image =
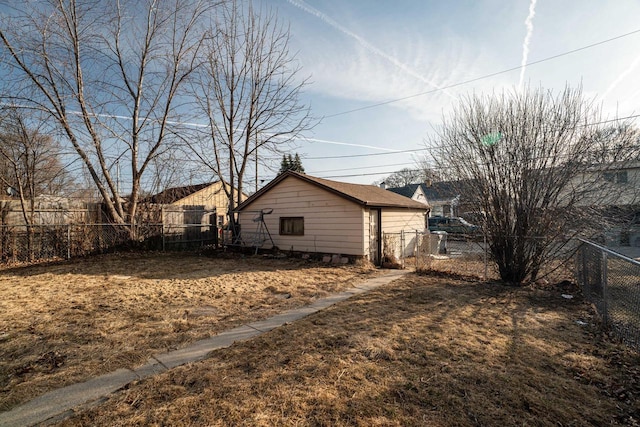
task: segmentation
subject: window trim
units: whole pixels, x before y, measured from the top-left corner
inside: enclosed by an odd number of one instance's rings
[[[304,236],[304,217],[300,216],[294,217],[279,217],[279,234],[287,236]],[[291,222],[291,230],[290,232],[285,229],[285,223],[289,221]],[[301,230],[296,232],[296,222],[301,226]]]

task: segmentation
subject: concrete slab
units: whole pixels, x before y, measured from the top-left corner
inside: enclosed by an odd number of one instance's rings
[[[111,373],[94,378],[85,382],[76,384],[46,393],[19,407],[7,412],[0,413],[0,425],[7,427],[29,426],[42,422],[74,407],[110,394],[137,379],[136,373],[126,369],[120,369]]]
[[[309,307],[315,311],[319,311],[337,303],[344,301],[355,295],[356,295],[362,292],[343,292],[341,293],[332,295],[328,297],[317,300],[310,304]]]
[[[154,356],[145,364],[133,370],[123,369],[80,383],[49,392],[12,410],[0,414],[0,427],[29,426],[51,420],[60,421],[73,414],[73,409],[89,407],[92,403],[97,404],[106,399],[108,395],[134,381],[160,373],[172,368],[204,359],[210,351],[231,346],[234,342],[248,340],[285,324],[293,322],[356,295],[361,294],[388,283],[406,274],[407,271],[394,270],[376,278],[370,279],[349,290],[320,299],[307,306],[287,311],[264,320],[250,323],[221,333],[215,336],[196,342],[185,348]]]
[[[168,368],[154,358],[151,358],[147,363],[132,370],[135,375],[136,375],[137,379],[143,379],[150,376],[154,375],[159,374],[168,370]]]
[[[187,347],[163,354],[154,355],[154,359],[161,363],[165,367],[169,369],[204,359],[208,353],[214,350],[231,346],[234,342],[246,340],[261,334],[261,332],[247,326],[241,326],[206,339],[198,341]]]
[[[260,321],[253,322],[247,325],[248,326],[262,332],[266,332],[274,329],[287,323],[290,323],[303,318],[317,311],[317,310],[310,306],[307,306],[302,308],[290,310],[267,319]]]

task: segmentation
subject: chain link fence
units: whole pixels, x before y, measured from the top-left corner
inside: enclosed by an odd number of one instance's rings
[[[608,327],[625,342],[634,347],[640,348],[640,262],[631,259],[589,241],[581,240],[581,244],[576,253],[576,278],[582,289],[585,298],[594,304],[604,323]]]
[[[186,250],[210,245],[217,246],[219,241],[219,231],[217,225],[190,224],[168,225],[143,223],[138,225],[124,224],[85,224],[0,226],[0,263],[10,264],[72,258],[133,247],[146,250]]]
[[[403,231],[397,233],[382,232],[382,266],[388,268],[405,268],[405,259],[413,255],[413,242],[410,240],[407,244],[407,235],[411,240],[411,234]]]
[[[433,233],[418,231],[402,231],[398,233],[383,233],[383,266],[400,268],[404,268],[407,263],[415,264],[416,268],[420,268],[424,269],[430,265],[431,260],[440,255],[446,255],[448,251],[447,233]]]
[[[472,258],[486,261],[486,245],[479,236],[454,235],[441,232],[413,231],[405,231],[398,233],[383,233],[383,265],[392,266],[403,269],[407,263],[419,270],[426,270],[430,268],[434,259],[441,259]]]

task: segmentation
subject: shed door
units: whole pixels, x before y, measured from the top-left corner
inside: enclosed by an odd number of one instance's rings
[[[381,254],[382,250],[381,239],[381,209],[370,209],[370,218],[369,222],[370,226],[370,243],[369,250],[370,252],[369,257],[372,262],[376,265],[380,265],[381,261]]]

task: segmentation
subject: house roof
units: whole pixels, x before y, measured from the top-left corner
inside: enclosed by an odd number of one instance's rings
[[[453,199],[462,192],[462,185],[463,185],[461,181],[446,181],[442,182],[435,182],[428,186],[425,184],[420,184],[427,200],[446,200]]]
[[[398,194],[411,198],[413,197],[417,189],[421,184],[409,184],[402,187],[398,187],[388,188],[387,190],[391,191]]]
[[[428,202],[438,200],[451,200],[463,192],[468,185],[468,181],[444,181],[442,182],[435,182],[430,185],[424,183],[418,184],[411,184],[401,187],[389,188],[388,190],[407,197],[413,197],[418,187],[421,188]]]
[[[394,193],[373,185],[352,184],[324,179],[292,171],[288,171],[281,174],[264,187],[250,197],[239,206],[238,210],[244,209],[257,199],[284,180],[289,177],[301,180],[361,205],[371,207],[398,207],[402,208],[426,210],[426,206],[422,203],[413,200],[404,196]]]
[[[147,202],[157,204],[169,204],[174,203],[220,181],[215,181],[213,182],[204,183],[200,184],[178,187],[169,188],[144,200]]]

